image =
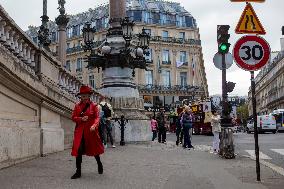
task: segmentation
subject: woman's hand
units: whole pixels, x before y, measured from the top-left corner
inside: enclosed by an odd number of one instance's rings
[[[88,116],[85,116],[80,119],[85,122],[86,121],[88,120]]]
[[[90,131],[95,131],[97,127],[94,125],[92,127],[91,125]]]

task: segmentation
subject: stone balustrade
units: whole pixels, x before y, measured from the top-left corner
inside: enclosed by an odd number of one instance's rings
[[[57,87],[58,87],[71,95],[73,95],[77,93],[81,84],[76,78],[63,68],[58,60],[49,58],[49,63],[44,62],[45,56],[51,56],[51,54],[42,48],[38,47],[14,22],[0,5],[0,45],[7,50],[17,58],[20,66],[27,71],[34,77],[45,78],[50,78],[57,82]],[[49,75],[42,69],[43,67],[48,68],[47,66],[41,66],[42,63],[47,64],[52,64],[49,66],[57,68],[56,72],[58,75],[58,77],[53,77]],[[48,77],[40,77],[43,75]]]
[[[50,52],[43,48],[38,46],[21,30],[0,5],[0,105],[0,168],[12,165],[19,162],[45,154],[61,151],[71,146],[75,124],[71,119],[71,115],[75,102],[78,100],[76,96],[82,83],[66,69],[61,64]]]

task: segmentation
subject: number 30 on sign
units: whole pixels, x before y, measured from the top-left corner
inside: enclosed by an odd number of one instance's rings
[[[258,36],[243,36],[245,37],[240,38],[236,43],[233,50],[233,56],[235,61],[239,67],[245,70],[250,71],[255,71],[261,68],[269,61],[270,57],[270,47],[268,43],[262,38]]]

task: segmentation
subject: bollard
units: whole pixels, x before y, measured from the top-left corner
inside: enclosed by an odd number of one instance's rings
[[[120,126],[121,132],[121,138],[120,145],[123,146],[125,145],[124,136],[124,132],[126,123],[128,123],[128,121],[129,120],[125,119],[124,115],[121,115],[120,121],[116,116],[115,121],[116,122],[118,122]]]

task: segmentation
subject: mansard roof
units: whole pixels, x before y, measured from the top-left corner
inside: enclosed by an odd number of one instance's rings
[[[155,13],[162,13],[175,16],[177,15],[182,16],[186,16],[191,17],[194,21],[193,27],[197,27],[196,26],[195,20],[192,15],[181,6],[180,3],[161,0],[126,0],[126,10],[129,11],[138,11],[140,10]],[[105,4],[97,7],[93,9],[91,7],[88,11],[74,15],[68,15],[70,19],[69,24],[68,22],[67,28],[74,26],[83,24],[87,22],[90,22],[104,18],[108,18],[109,14],[109,4]],[[39,27],[30,26],[28,31],[26,33],[30,36],[37,36],[37,32],[39,28]],[[49,21],[48,25],[50,30],[50,32],[57,31],[57,26],[55,22],[53,21]]]

